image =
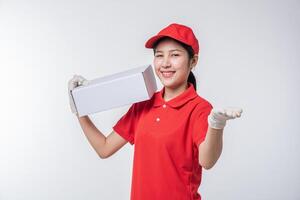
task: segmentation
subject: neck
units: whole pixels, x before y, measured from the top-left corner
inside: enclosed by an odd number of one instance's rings
[[[174,98],[184,92],[188,87],[188,83],[184,83],[186,84],[183,84],[180,86],[174,89],[174,88],[165,87],[163,97],[165,101],[168,101]]]

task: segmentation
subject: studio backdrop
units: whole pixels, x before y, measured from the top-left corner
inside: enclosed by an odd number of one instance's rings
[[[108,159],[101,159],[89,144],[82,131],[77,119],[71,112],[68,99],[67,82],[76,73],[88,79],[92,79],[153,63],[153,51],[144,47],[145,41],[159,30],[171,23],[181,23],[192,27],[200,43],[199,61],[194,71],[197,81],[197,93],[211,102],[215,106],[238,106],[244,109],[242,117],[228,123],[224,132],[224,143],[222,155],[215,166],[209,170],[203,170],[202,182],[199,191],[204,200],[272,200],[276,199],[295,200],[300,199],[300,155],[299,151],[300,141],[299,115],[300,107],[300,61],[299,57],[300,47],[300,2],[295,0],[281,1],[240,1],[236,0],[222,1],[102,1],[89,0],[85,1],[56,0],[51,1],[21,0],[1,0],[0,5],[0,129],[0,200],[92,200],[129,199],[134,147],[128,143],[121,149]],[[126,105],[89,116],[98,128],[107,136],[112,131],[112,127],[128,109],[130,105]],[[158,89],[162,88],[161,82],[157,79]]]

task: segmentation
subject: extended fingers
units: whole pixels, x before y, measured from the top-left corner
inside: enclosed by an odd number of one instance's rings
[[[233,119],[237,117],[240,117],[242,112],[242,109],[240,108],[235,108],[230,107],[226,108],[214,108],[213,111],[216,115],[222,116],[227,118],[228,119]]]
[[[225,114],[229,117],[233,119],[233,118],[240,117],[242,112],[242,109],[240,108],[226,108],[228,109],[224,109],[226,110]]]
[[[236,112],[237,117],[240,117],[242,112],[244,111],[241,109],[240,109],[237,111]]]

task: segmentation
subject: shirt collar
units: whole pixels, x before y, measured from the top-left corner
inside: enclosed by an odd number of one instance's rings
[[[168,101],[165,101],[163,98],[165,87],[162,88],[159,92],[155,93],[154,98],[154,102],[153,106],[156,107],[160,106],[164,104],[165,104],[174,108],[180,107],[181,106],[185,104],[189,101],[193,99],[198,95],[195,90],[193,84],[189,83],[188,82],[189,87],[182,93],[172,99]]]

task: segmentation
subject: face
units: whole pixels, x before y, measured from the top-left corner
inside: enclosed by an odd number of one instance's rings
[[[170,88],[175,89],[187,85],[187,80],[191,69],[196,63],[190,62],[189,58],[188,53],[180,44],[174,40],[170,39],[163,40],[157,45],[154,56],[154,64],[155,72],[164,86]]]

